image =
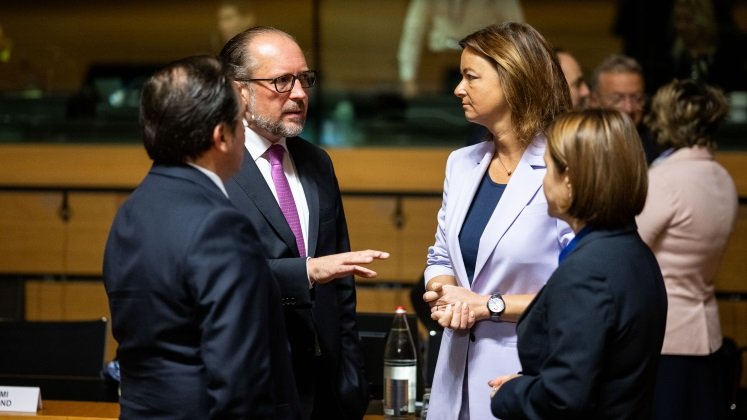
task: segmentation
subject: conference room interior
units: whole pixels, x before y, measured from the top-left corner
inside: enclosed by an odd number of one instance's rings
[[[52,375],[41,390],[43,399],[116,402],[116,386],[100,378],[106,363],[115,358],[116,346],[108,325],[109,311],[101,276],[104,244],[115,212],[151,166],[141,144],[138,122],[139,87],[154,70],[171,61],[188,55],[217,54],[216,2],[189,0],[102,2],[87,0],[51,1],[42,5],[16,0],[0,2],[0,337],[12,337],[0,343],[0,385],[18,384],[32,386]],[[381,346],[396,305],[408,308],[422,353],[420,397],[432,372],[433,353],[426,350],[437,334],[416,319],[410,292],[423,273],[427,246],[432,245],[443,188],[444,165],[450,152],[466,143],[473,129],[465,120],[459,99],[454,96],[453,69],[458,66],[459,52],[435,53],[423,48],[417,78],[420,93],[413,97],[402,95],[397,56],[408,0],[252,0],[257,23],[278,27],[294,35],[320,78],[311,92],[309,119],[301,136],[324,147],[332,157],[340,184],[353,248],[387,250],[393,257],[371,265],[380,275],[375,279],[357,279],[358,308],[368,364],[380,363]],[[732,112],[719,132],[716,156],[736,181],[740,206],[736,228],[723,261],[716,285],[723,334],[735,342],[743,363],[734,365],[737,391],[742,406],[747,405],[747,369],[735,370],[747,363],[747,166],[747,91],[728,91]],[[620,2],[615,0],[524,0],[525,20],[555,44],[576,56],[588,79],[595,65],[608,54],[623,51],[623,40],[613,29]],[[734,0],[730,16],[742,34],[747,33],[747,0]],[[374,387],[373,399],[380,399],[380,377]]]

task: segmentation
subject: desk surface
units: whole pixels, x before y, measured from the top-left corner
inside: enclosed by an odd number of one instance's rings
[[[32,418],[47,420],[105,420],[118,419],[120,410],[118,403],[99,402],[65,401],[43,400],[42,404],[43,408],[36,413],[16,413],[6,412],[0,413],[2,420],[10,419],[25,420]]]
[[[43,409],[36,413],[20,413],[0,412],[0,418],[3,420],[28,420],[31,418],[46,420],[106,420],[119,419],[119,403],[95,402],[67,401],[59,401],[49,400],[43,402]],[[383,416],[379,414],[366,414],[363,420],[374,420],[383,419]]]

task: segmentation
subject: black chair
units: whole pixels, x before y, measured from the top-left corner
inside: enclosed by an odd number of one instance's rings
[[[40,387],[42,399],[90,401],[116,401],[117,392],[104,379],[101,374],[105,359],[108,321],[105,317],[99,320],[87,321],[18,321],[0,322],[0,384],[8,386],[31,386]]]

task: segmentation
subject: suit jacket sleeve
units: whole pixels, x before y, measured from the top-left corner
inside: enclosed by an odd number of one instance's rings
[[[452,152],[447,161],[446,166],[444,184],[443,188],[442,203],[437,215],[437,226],[434,245],[430,246],[428,249],[424,279],[426,284],[434,277],[441,275],[447,275],[454,276],[455,274],[452,266],[448,248],[448,242],[446,236],[446,212],[448,201],[449,183],[454,163],[454,153]]]
[[[339,323],[339,363],[337,375],[337,389],[344,418],[362,418],[368,406],[368,395],[367,382],[362,370],[363,363],[356,318],[356,298],[355,281],[353,275],[334,280],[331,284],[316,287],[334,287],[337,307],[336,316]],[[323,161],[317,163],[318,167],[327,169],[319,171],[325,174],[323,182],[319,187],[320,208],[319,242],[316,249],[323,255],[349,252],[351,248],[341,194],[331,159],[324,151],[321,157]],[[324,308],[316,308],[315,313],[326,310]],[[326,235],[327,231],[334,231],[335,235]]]
[[[593,388],[601,367],[607,336],[611,325],[613,301],[604,279],[591,277],[585,270],[566,266],[562,275],[554,276],[541,293],[546,295],[534,304],[525,318],[521,320],[518,328],[528,332],[520,337],[528,342],[520,344],[531,354],[533,347],[539,353],[546,353],[550,357],[535,371],[524,371],[523,375],[505,383],[491,400],[491,408],[494,415],[503,418],[521,419],[526,418],[571,418],[589,410]],[[533,336],[530,331],[534,328],[547,329],[547,342],[544,334]]]
[[[207,391],[214,402],[209,418],[273,418],[272,381],[270,358],[270,334],[269,305],[271,305],[269,284],[270,274],[263,257],[250,245],[260,243],[249,223],[239,212],[228,207],[210,213],[196,234],[185,260],[186,277],[197,304],[197,315],[201,331],[201,353],[208,381]]]
[[[356,301],[355,282],[353,276],[346,276],[325,285],[316,285],[315,288],[333,288],[337,308],[314,308],[315,315],[321,313],[338,318],[340,347],[330,350],[339,356],[338,372],[335,373],[340,404],[346,418],[362,418],[368,404],[367,382],[362,371],[363,362],[356,322]],[[305,162],[297,161],[297,167],[313,168],[314,184],[318,190],[320,220],[318,228],[319,232],[314,257],[349,252],[350,246],[346,221],[339,187],[331,160],[325,152],[314,149],[304,151]],[[295,308],[311,307],[311,295],[308,288],[306,262],[303,258],[268,259],[271,269],[280,286],[283,299],[292,299]],[[328,325],[317,325],[317,329],[326,329]],[[317,289],[317,296],[323,291]],[[334,315],[329,315],[329,311],[334,311]]]
[[[672,197],[672,191],[666,185],[666,180],[661,179],[664,174],[657,168],[653,168],[649,173],[649,183],[646,202],[643,210],[636,218],[639,233],[644,242],[651,247],[663,233],[667,229],[674,214],[673,209],[679,208],[678,204]]]

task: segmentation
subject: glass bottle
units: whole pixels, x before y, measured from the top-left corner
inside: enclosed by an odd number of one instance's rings
[[[391,328],[386,342],[384,352],[384,392],[383,411],[385,416],[389,418],[403,416],[415,413],[417,367],[417,355],[413,340],[406,317],[406,310],[401,306],[397,306]]]

